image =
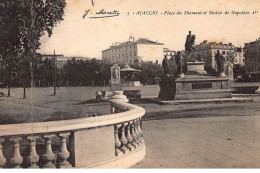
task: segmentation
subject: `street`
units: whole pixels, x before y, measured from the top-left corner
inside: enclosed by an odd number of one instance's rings
[[[254,97],[254,103],[237,105],[233,111],[230,107],[226,108],[223,107],[205,111],[201,109],[184,112],[183,111],[184,117],[188,117],[194,114],[211,114],[211,117],[198,118],[183,118],[175,119],[168,116],[164,119],[143,121],[143,131],[147,149],[147,154],[145,159],[132,168],[255,168],[260,167],[260,108],[259,110],[260,97]]]

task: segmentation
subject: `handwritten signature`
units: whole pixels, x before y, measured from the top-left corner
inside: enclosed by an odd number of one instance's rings
[[[94,14],[96,14],[94,17],[92,14],[90,10],[91,9],[89,9],[85,11],[83,15],[83,20],[87,15],[91,15],[90,16],[89,18],[91,19],[96,18],[104,18],[115,17],[120,15],[120,12],[117,10],[107,11],[104,9],[102,9]]]

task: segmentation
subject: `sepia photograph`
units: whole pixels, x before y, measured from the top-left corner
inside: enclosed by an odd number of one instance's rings
[[[254,0],[91,0],[0,0],[0,168],[11,169],[47,168],[56,169],[120,168],[143,169],[163,168],[176,169],[205,168],[209,169],[224,168],[260,168],[260,0]]]

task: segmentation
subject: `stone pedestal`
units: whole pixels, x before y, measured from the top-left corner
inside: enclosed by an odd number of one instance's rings
[[[227,98],[231,98],[231,92],[229,84],[229,79],[227,78],[219,78],[214,76],[196,75],[186,75],[185,78],[181,79],[179,78],[175,80],[176,84],[176,89],[175,100],[186,100],[207,99],[212,99]]]
[[[126,98],[141,98],[141,93],[142,83],[141,85],[140,81],[125,81],[121,83],[121,90],[122,90],[124,95],[128,97]]]
[[[126,103],[126,102],[130,102],[129,101],[125,95],[123,95],[123,91],[115,91],[114,90],[113,95],[110,99],[112,102],[114,100]]]
[[[163,100],[174,100],[175,98],[176,86],[175,79],[173,78],[163,78],[159,81],[160,89],[160,90],[158,98],[159,98]]]
[[[189,75],[204,75],[208,73],[204,70],[204,66],[205,62],[200,62],[196,61],[194,62],[186,62],[187,66],[187,70],[186,74]]]
[[[111,83],[110,86],[110,91],[120,91],[121,89],[121,83]]]

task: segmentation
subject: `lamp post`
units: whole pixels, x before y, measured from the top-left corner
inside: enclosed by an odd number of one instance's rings
[[[52,95],[56,95],[56,60],[55,49],[54,51],[54,55],[53,59],[54,67],[54,78],[53,82],[54,90],[54,94]]]

